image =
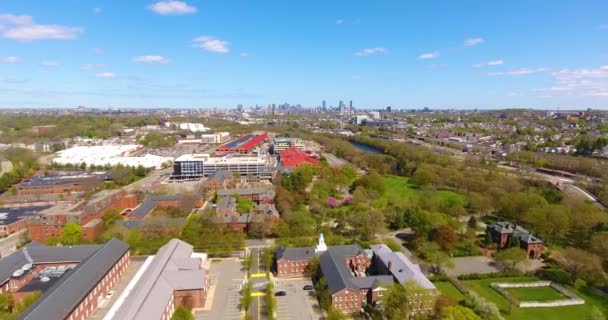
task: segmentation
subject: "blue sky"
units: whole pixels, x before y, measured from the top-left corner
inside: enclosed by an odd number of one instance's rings
[[[522,0],[498,1],[477,0],[373,1],[274,1],[196,0],[176,1],[108,0],[104,1],[64,0],[53,1],[3,0],[0,4],[0,107],[74,107],[80,105],[99,107],[234,107],[238,104],[250,105],[288,102],[318,107],[323,99],[335,106],[338,100],[353,100],[356,107],[501,108],[505,107],[568,108],[608,108],[608,0]]]

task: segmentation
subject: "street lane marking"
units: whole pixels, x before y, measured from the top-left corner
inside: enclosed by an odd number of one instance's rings
[[[265,293],[263,292],[252,292],[251,295],[253,297],[260,297],[265,295]]]
[[[266,277],[266,274],[264,273],[255,273],[251,275],[251,278],[257,278]]]

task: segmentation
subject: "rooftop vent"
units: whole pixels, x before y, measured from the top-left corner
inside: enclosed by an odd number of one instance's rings
[[[25,272],[21,269],[16,270],[13,274],[12,273],[13,277],[21,277],[24,273]]]
[[[44,283],[45,282],[51,281],[50,280],[50,278],[46,276],[42,276],[40,279],[40,281]]]

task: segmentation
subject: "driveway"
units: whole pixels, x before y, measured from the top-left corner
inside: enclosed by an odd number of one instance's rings
[[[238,320],[242,319],[243,315],[240,309],[240,291],[245,279],[245,275],[242,270],[241,262],[237,259],[231,258],[227,258],[217,262],[211,262],[209,271],[211,278],[211,285],[209,295],[206,303],[205,310],[195,312],[195,318],[199,320],[204,319],[214,320],[215,319]]]
[[[306,285],[312,285],[311,279],[290,279],[286,280],[280,279],[276,279],[275,284],[275,291],[285,291],[287,296],[277,296],[277,319],[282,320],[320,320],[324,319],[316,297],[312,294],[315,291],[306,291],[302,289]]]
[[[453,276],[457,276],[465,274],[478,273],[493,273],[502,271],[502,266],[496,262],[492,259],[484,256],[475,256],[471,257],[463,257],[453,258],[454,268],[451,269],[445,268],[445,272],[449,275]]]

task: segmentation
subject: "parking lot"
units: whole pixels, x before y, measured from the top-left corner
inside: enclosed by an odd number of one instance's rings
[[[314,291],[306,291],[302,289],[306,285],[312,285],[311,279],[288,279],[290,280],[277,279],[275,286],[275,291],[284,291],[288,294],[284,296],[277,296],[277,316],[278,320],[319,320],[323,318],[317,299],[314,295]]]
[[[215,319],[238,320],[242,319],[243,315],[240,309],[240,291],[246,275],[241,270],[242,266],[240,260],[233,258],[221,259],[221,262],[211,262],[210,270],[211,282],[211,286],[205,308],[205,310],[196,312],[195,318],[208,320]]]

